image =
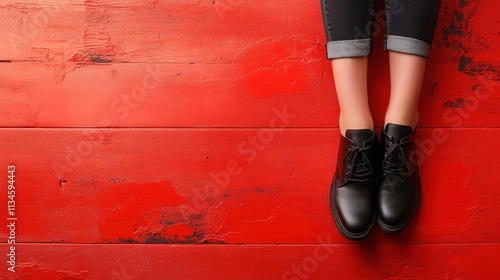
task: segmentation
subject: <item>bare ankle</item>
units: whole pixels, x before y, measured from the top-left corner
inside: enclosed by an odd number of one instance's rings
[[[412,127],[412,129],[415,129],[418,123],[419,119],[417,114],[412,115],[400,114],[395,114],[393,115],[386,115],[385,120],[385,124],[390,123],[402,125],[406,125]]]
[[[341,113],[339,119],[340,133],[344,136],[347,129],[367,129],[374,130],[374,125],[373,120],[370,115],[366,116],[359,115],[355,115],[350,117],[347,117],[342,114]]]

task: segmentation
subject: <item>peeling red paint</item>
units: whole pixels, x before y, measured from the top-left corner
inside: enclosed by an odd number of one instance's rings
[[[47,22],[20,44],[17,53],[7,39],[0,42],[0,60],[18,63],[0,63],[0,125],[4,127],[87,127],[105,126],[116,127],[263,127],[268,125],[272,109],[286,104],[291,111],[301,112],[291,127],[337,127],[338,106],[335,101],[335,93],[330,64],[325,59],[325,38],[317,3],[293,0],[284,5],[273,1],[255,2],[241,1],[238,6],[223,13],[225,17],[219,18],[215,6],[226,6],[222,4],[183,2],[127,2],[101,0],[74,3],[10,4],[0,9],[0,37],[7,38],[11,33],[23,35],[22,20],[46,9],[51,11]],[[478,77],[495,79],[499,72],[497,55],[498,35],[492,26],[498,26],[494,0],[464,1],[444,1],[422,95],[420,125],[424,127],[446,127],[451,125],[443,116],[449,108],[441,105],[458,99],[468,100],[478,84]],[[376,123],[382,125],[389,89],[387,54],[381,49],[382,31],[375,39],[373,58],[369,68],[370,101]],[[140,102],[130,102],[128,115],[116,114],[116,105],[136,87],[142,84],[148,68],[154,68],[159,64],[164,75],[157,88],[147,93],[149,97]],[[491,98],[483,102],[470,118],[463,118],[463,127],[495,127],[499,121],[495,110],[500,104],[499,98]],[[184,18],[201,19],[194,24]],[[184,114],[194,110],[198,114]]]
[[[13,161],[24,174],[17,183],[25,188],[18,199],[28,202],[19,205],[19,212],[30,229],[19,236],[19,242],[48,242],[119,243],[308,243],[315,242],[315,235],[332,235],[333,243],[347,243],[335,230],[328,204],[328,194],[334,163],[338,131],[325,129],[291,129],[282,131],[249,163],[238,151],[238,145],[244,140],[258,133],[259,129],[241,130],[221,129],[217,130],[197,129],[153,129],[145,133],[143,129],[118,129],[113,131],[113,140],[107,145],[99,146],[59,178],[52,168],[53,162],[62,162],[68,153],[66,147],[87,138],[81,130],[37,129],[3,129],[1,135],[15,135],[16,142],[8,141],[0,148],[0,152],[10,156],[0,159],[0,163],[6,165]],[[403,243],[496,242],[500,234],[496,224],[500,215],[495,187],[497,178],[495,157],[483,157],[500,153],[499,146],[495,144],[497,129],[452,128],[442,129],[447,141],[440,143],[432,142],[433,128],[420,128],[417,147],[424,156],[421,171],[423,190],[422,204],[409,230],[397,236],[386,236],[376,229],[366,242]],[[226,185],[220,185],[215,195],[199,196],[205,191],[204,186],[218,186],[209,172],[224,170],[229,160],[235,160],[241,163],[241,173],[229,177]],[[0,233],[6,236],[5,228]]]
[[[164,207],[176,206],[184,202],[184,198],[176,194],[174,189],[168,181],[161,181],[160,182],[144,183],[122,183],[112,186],[105,187],[106,191],[102,193],[96,203],[103,208],[99,230],[102,238],[109,240],[120,238],[129,238],[142,240],[138,239],[145,226],[148,231],[155,232],[158,227],[162,229],[161,220],[162,220],[161,211]]]
[[[300,59],[304,53],[311,53],[310,49],[316,47],[313,45],[305,45],[301,40],[306,40],[311,38],[286,38],[281,37],[268,40],[264,40],[244,50],[241,54],[241,59],[248,61],[256,61],[255,63],[245,64],[241,71],[241,76],[245,77],[244,86],[244,91],[249,93],[257,97],[265,98],[277,94],[285,94],[301,93],[309,87],[310,78],[306,68],[314,63],[316,59],[311,55],[310,57],[313,63],[305,58]]]
[[[114,61],[114,56],[116,55],[116,51],[109,33],[107,30],[107,26],[113,17],[108,13],[108,8],[106,5],[106,1],[92,0],[87,0],[84,4],[86,9],[85,13],[86,19],[85,18],[86,30],[84,31],[83,42],[83,49],[73,56],[70,61],[82,63],[110,63]]]
[[[18,168],[18,194],[17,279],[198,279],[325,279],[340,275],[350,278],[443,279],[500,279],[494,261],[500,253],[500,213],[498,184],[499,91],[498,28],[497,1],[444,1],[423,87],[417,148],[424,155],[421,170],[423,193],[421,204],[407,231],[390,237],[376,228],[366,241],[355,244],[341,237],[335,228],[328,204],[328,193],[334,166],[338,137],[338,110],[330,65],[325,56],[325,40],[318,1],[126,1],[110,0],[58,1],[12,1],[0,5],[0,80],[0,168],[14,163]],[[381,49],[383,33],[377,35],[369,68],[370,102],[376,126],[381,127],[390,92],[387,53]],[[270,126],[276,110],[284,109],[295,117],[284,130],[276,130],[271,141],[252,148],[256,154],[251,160],[238,148]],[[242,169],[235,175],[225,175],[230,161]],[[439,144],[432,141],[434,133],[440,129],[447,139]],[[1,269],[0,279],[15,279],[5,269]],[[6,227],[0,227],[0,237],[6,240],[8,233]]]
[[[167,235],[180,236],[191,236],[194,234],[194,230],[188,225],[184,223],[180,224],[173,225],[167,228]]]

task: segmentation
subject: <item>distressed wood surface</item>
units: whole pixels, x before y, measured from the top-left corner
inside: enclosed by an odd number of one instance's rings
[[[497,256],[500,252],[499,125],[500,88],[499,67],[498,0],[444,0],[421,95],[418,140],[423,196],[418,212],[407,230],[396,236],[387,236],[376,227],[368,238],[356,245],[338,235],[328,206],[328,194],[337,151],[339,110],[330,66],[325,57],[325,38],[318,1],[160,0],[0,0],[0,168],[16,164],[16,212],[19,218],[16,229],[17,273],[8,273],[5,261],[0,270],[0,279],[46,280],[63,279],[330,279],[340,276],[345,279],[499,279]],[[379,12],[375,24],[375,44],[369,67],[370,103],[376,126],[382,126],[390,89],[387,53],[381,49],[385,21]],[[1,254],[8,253],[9,228],[1,226]],[[7,205],[7,195],[1,195],[0,205]],[[0,219],[6,220],[7,212],[0,210]]]
[[[269,129],[220,129],[121,129],[99,130],[64,129],[1,129],[2,142],[8,142],[0,148],[1,153],[10,155],[0,159],[0,167],[15,162],[18,175],[19,227],[23,229],[18,238],[19,242],[127,243],[314,243],[316,235],[331,235],[333,243],[349,243],[338,234],[333,222],[328,203],[329,184],[334,170],[338,130],[324,129],[287,129],[274,131]],[[490,155],[499,155],[500,147],[497,143],[498,129],[420,129],[417,143],[423,189],[422,204],[409,230],[395,237],[389,237],[377,230],[364,242],[373,243],[433,243],[500,242],[500,208],[498,202],[498,158]],[[0,228],[0,238],[7,238],[8,228]],[[18,140],[5,141],[7,136]],[[6,211],[0,215],[6,219]]]
[[[325,58],[324,37],[319,6],[315,1],[287,1],[286,5],[272,1],[233,1],[234,5],[224,5],[225,1],[99,1],[10,1],[0,6],[0,39],[0,43],[0,106],[0,127],[258,127],[267,126],[272,109],[285,105],[299,114],[292,127],[338,127],[337,117],[339,112],[336,102],[331,68]],[[495,110],[499,105],[499,58],[497,54],[498,36],[490,26],[497,26],[500,22],[491,6],[495,4],[494,0],[477,1],[444,1],[440,20],[422,93],[420,127],[497,127],[500,120]],[[389,92],[388,54],[381,49],[384,21],[378,18],[374,53],[370,67],[370,96],[375,122],[381,126]]]
[[[0,125],[7,127],[267,127],[273,115],[273,110],[285,107],[296,116],[289,127],[338,127],[337,117],[339,112],[335,97],[331,68],[318,57],[315,61],[302,64],[290,60],[291,64],[279,70],[252,63],[218,64],[142,64],[78,65],[73,63],[57,66],[40,63],[0,63],[0,99]],[[473,77],[455,71],[455,64],[434,62],[429,65],[428,78],[425,83],[420,105],[420,127],[499,127],[500,117],[496,110],[500,105],[500,81],[488,71]],[[375,69],[382,72],[380,80],[373,80],[374,87],[370,99],[376,124],[382,125],[384,113],[389,96],[387,71]],[[438,74],[443,72],[455,73],[445,78]]]
[[[234,245],[155,245],[143,244],[113,245],[109,244],[95,245],[71,244],[19,244],[20,255],[23,259],[19,267],[19,274],[26,276],[21,279],[32,280],[45,280],[60,279],[89,280],[112,279],[118,280],[139,279],[270,279],[296,280],[301,279],[331,279],[339,276],[343,279],[497,279],[500,275],[498,267],[499,244],[437,244],[392,246],[392,245],[370,245],[348,246],[327,244],[328,236],[318,236],[318,244],[281,246],[277,245],[242,246]],[[7,277],[5,270],[0,270],[0,277]]]
[[[58,0],[46,1],[36,0],[11,0],[0,3],[0,36],[6,40],[0,41],[0,59],[11,61],[27,60],[48,61],[57,56],[76,62],[87,63],[160,62],[207,62],[220,63],[247,60],[260,60],[260,52],[273,49],[261,49],[263,45],[272,46],[276,43],[287,42],[289,50],[296,51],[290,59],[309,58],[299,51],[302,44],[312,48],[324,45],[325,37],[321,20],[321,9],[316,1],[289,0],[286,4],[274,1],[188,0],[159,1],[155,0],[134,1],[130,0]],[[498,25],[499,19],[494,8],[497,4],[496,0],[465,1],[443,0],[434,48],[435,60],[461,63],[462,70],[476,70],[480,63],[498,62],[495,47],[499,40],[496,30],[490,27]],[[385,23],[382,14],[378,14],[375,24],[375,37],[380,38],[384,34]]]

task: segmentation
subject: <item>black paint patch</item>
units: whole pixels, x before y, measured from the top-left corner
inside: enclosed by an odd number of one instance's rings
[[[118,241],[120,243],[135,244],[139,243],[138,241],[131,238],[119,238]]]
[[[459,59],[459,63],[458,70],[462,72],[466,70],[468,68],[467,66],[471,64],[472,60],[472,57],[467,57],[462,55]]]
[[[91,56],[90,59],[91,62],[96,63],[112,63],[113,61],[114,60],[104,58],[100,56]]]
[[[256,188],[256,192],[262,193],[266,190],[264,188]]]
[[[470,25],[471,20],[475,17],[477,13],[478,1],[460,0],[458,2],[450,1],[443,1],[440,16],[440,22],[446,24],[442,30],[438,29],[436,31],[441,34],[443,43],[446,48],[451,48],[457,52],[458,71],[466,75],[473,77],[488,72],[498,72],[497,67],[486,62],[478,61],[474,61],[475,53],[482,50],[492,48],[485,43],[484,38],[478,37]]]
[[[162,223],[168,226],[171,226],[177,224],[177,222],[170,221],[166,220],[168,221],[162,221]]]
[[[477,36],[477,32],[474,32],[470,24],[471,20],[478,15],[477,12],[480,1],[465,0],[459,0],[458,2],[450,1],[443,1],[442,5],[442,9],[440,13],[440,22],[448,25],[442,30],[436,30],[438,34],[441,33],[443,41],[445,47],[455,50],[457,54],[458,71],[473,78],[486,73],[492,73],[498,75],[500,70],[497,64],[493,64],[488,61],[478,61],[474,58],[476,54],[484,50],[489,50],[495,47],[490,40],[486,41],[485,38]]]
[[[433,96],[435,95],[435,91],[438,86],[438,82],[434,82],[429,88],[429,96]]]
[[[164,237],[159,233],[148,233],[145,238],[144,243],[149,244],[193,244],[202,243],[206,241],[204,237],[205,237],[205,231],[198,231],[194,230],[196,231],[190,236],[169,235]]]
[[[455,19],[458,21],[463,21],[463,14],[458,11],[455,11]]]
[[[225,244],[227,243],[221,240],[205,240],[202,242],[199,243],[202,244]]]
[[[119,184],[127,181],[123,178],[110,178],[109,181],[110,183],[115,184]]]
[[[458,99],[454,102],[452,101],[448,101],[443,104],[443,106],[453,108],[465,108],[467,104],[468,100],[462,99],[460,98],[456,98]]]
[[[149,244],[160,244],[169,243],[167,239],[161,236],[157,233],[153,233],[155,234],[149,234],[145,240],[144,243]]]

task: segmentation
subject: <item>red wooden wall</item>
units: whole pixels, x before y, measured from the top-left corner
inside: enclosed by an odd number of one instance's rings
[[[0,225],[2,279],[242,279],[499,279],[500,249],[499,109],[499,2],[495,0],[444,0],[422,93],[418,142],[423,190],[422,203],[410,227],[398,236],[388,236],[376,228],[366,241],[355,243],[343,239],[335,228],[328,204],[329,183],[333,174],[339,136],[338,113],[331,68],[325,57],[325,40],[318,1],[164,0],[1,0],[0,9],[0,164],[2,182],[0,219],[8,226],[8,165],[15,165],[15,231]],[[389,72],[386,53],[381,48],[384,23],[382,16],[376,22],[376,43],[370,66],[371,105],[376,124],[380,129],[388,99]],[[6,243],[14,231],[16,272],[7,271],[11,244]]]

